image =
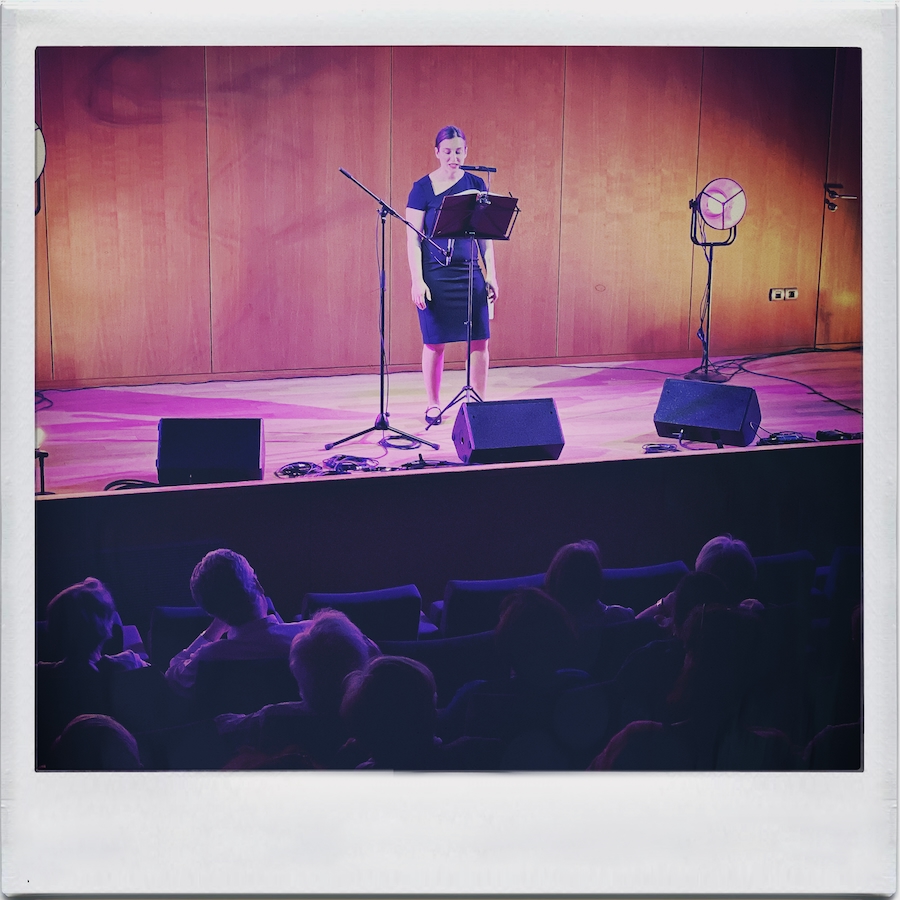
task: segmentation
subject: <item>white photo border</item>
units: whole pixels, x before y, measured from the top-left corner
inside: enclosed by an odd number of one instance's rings
[[[2,451],[2,588],[0,745],[2,772],[2,890],[9,895],[372,894],[691,894],[892,894],[896,889],[897,829],[897,505],[897,205],[897,9],[893,3],[796,2],[594,6],[574,0],[493,2],[480,9],[410,2],[362,6],[254,4],[88,3],[9,2],[2,7],[2,313],[0,336]],[[34,51],[37,46],[424,44],[860,46],[863,66],[865,457],[864,469],[866,605],[864,773],[442,775],[323,773],[35,773],[33,765],[34,516],[33,479],[34,306],[33,167]]]

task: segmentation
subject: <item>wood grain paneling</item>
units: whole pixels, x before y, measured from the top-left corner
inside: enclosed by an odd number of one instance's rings
[[[817,344],[857,343],[862,340],[862,185],[861,149],[862,131],[861,51],[857,48],[837,49],[835,76],[835,85],[827,182],[843,184],[840,193],[856,196],[859,200],[836,200],[838,210],[825,213],[824,219],[821,278],[816,336]]]
[[[833,49],[705,49],[697,191],[715,177],[730,177],[742,185],[747,195],[747,210],[733,245],[716,251],[712,293],[710,354],[715,355],[813,345],[815,338],[816,305],[834,58]],[[696,331],[699,305],[705,284],[707,266],[699,249],[695,252],[692,313],[687,333]],[[797,301],[769,302],[770,287],[797,287],[800,293]],[[699,354],[699,342],[692,338],[691,349]]]
[[[575,48],[567,50],[561,252],[559,350],[561,356],[590,356],[629,353],[644,355],[682,351],[690,291],[690,250],[687,203],[693,192],[699,110],[701,50],[689,48]]]
[[[36,383],[41,384],[52,381],[53,375],[50,312],[50,301],[47,254],[46,215],[43,210],[35,219],[35,371]]]
[[[434,168],[433,134],[450,122],[468,131],[471,164],[497,166],[491,189],[516,195],[522,211],[510,242],[495,245],[501,294],[493,327],[492,358],[496,362],[700,354],[694,333],[707,270],[702,254],[690,245],[688,199],[715,176],[735,177],[747,190],[748,212],[733,246],[715,252],[711,351],[716,355],[861,340],[861,204],[849,200],[823,221],[823,183],[827,177],[860,194],[859,56],[844,52],[825,49],[575,47],[44,48],[39,51],[39,110],[48,146],[44,212],[36,219],[36,372],[39,386],[375,370],[378,364],[378,204],[337,170],[344,168],[402,213],[412,181]],[[421,340],[410,297],[404,225],[388,218],[387,326],[390,361],[397,369],[418,366]],[[798,287],[798,302],[769,303],[769,287]],[[464,344],[447,351],[451,363],[464,360]],[[833,88],[835,101],[829,169],[826,174]]]
[[[55,377],[67,379],[204,372],[209,370],[208,287],[208,250],[202,48],[57,48],[40,50],[42,109],[48,156],[46,179],[54,367]]]
[[[393,49],[393,147],[392,196],[396,207],[403,212],[412,182],[436,168],[433,138],[444,125],[455,124],[466,133],[469,150],[467,164],[497,167],[490,184],[492,192],[516,195],[521,211],[510,241],[494,243],[500,294],[492,327],[491,352],[493,359],[523,359],[554,356],[558,289],[559,205],[564,67],[564,47],[398,47]],[[411,299],[404,224],[393,224],[393,250],[391,362],[412,363],[421,357],[421,335]],[[448,347],[447,359],[464,359],[465,343]]]
[[[390,136],[389,55],[388,48],[215,48],[209,50],[209,131],[212,313],[215,372],[233,372],[378,363],[378,322],[379,288],[376,246],[379,205],[338,171],[342,167],[381,197],[389,188]]]

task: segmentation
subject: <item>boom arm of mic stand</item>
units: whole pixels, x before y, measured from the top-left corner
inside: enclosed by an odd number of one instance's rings
[[[339,171],[363,190],[379,203],[381,207],[399,220],[416,233],[422,240],[427,242],[444,255],[445,259],[449,260],[452,254],[451,250],[443,248],[435,241],[420,231],[383,200],[363,185],[343,168],[339,168]]]

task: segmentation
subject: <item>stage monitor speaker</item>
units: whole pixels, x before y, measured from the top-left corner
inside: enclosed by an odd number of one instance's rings
[[[754,440],[761,421],[760,407],[756,393],[752,388],[719,383],[670,378],[665,381],[654,418],[657,434],[663,437],[682,437],[686,440],[745,447]]]
[[[453,429],[452,438],[460,459],[467,464],[515,462],[558,459],[565,444],[555,403],[552,398],[504,401],[469,402],[461,404]]]
[[[265,464],[264,432],[262,419],[230,418],[164,418],[159,420],[157,465],[159,485],[186,485],[258,480],[262,480]]]

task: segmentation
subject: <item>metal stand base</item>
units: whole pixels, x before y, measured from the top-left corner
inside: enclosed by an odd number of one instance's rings
[[[698,371],[689,373],[683,376],[685,380],[692,380],[708,382],[723,383],[729,381],[728,377],[715,372],[708,371]]]
[[[467,384],[456,395],[441,411],[439,415],[441,421],[445,413],[454,406],[459,403],[472,401],[477,402],[484,402],[473,387]],[[433,425],[429,424],[426,428],[426,432]]]
[[[387,413],[380,414],[376,418],[374,425],[355,434],[343,438],[337,441],[323,445],[325,450],[329,450],[339,445],[359,438],[376,431],[389,432],[395,436],[403,438],[412,442],[423,444],[435,450],[439,450],[439,445],[428,441],[420,437],[411,435],[390,426],[387,421]],[[386,438],[383,438],[379,443],[383,443]]]

